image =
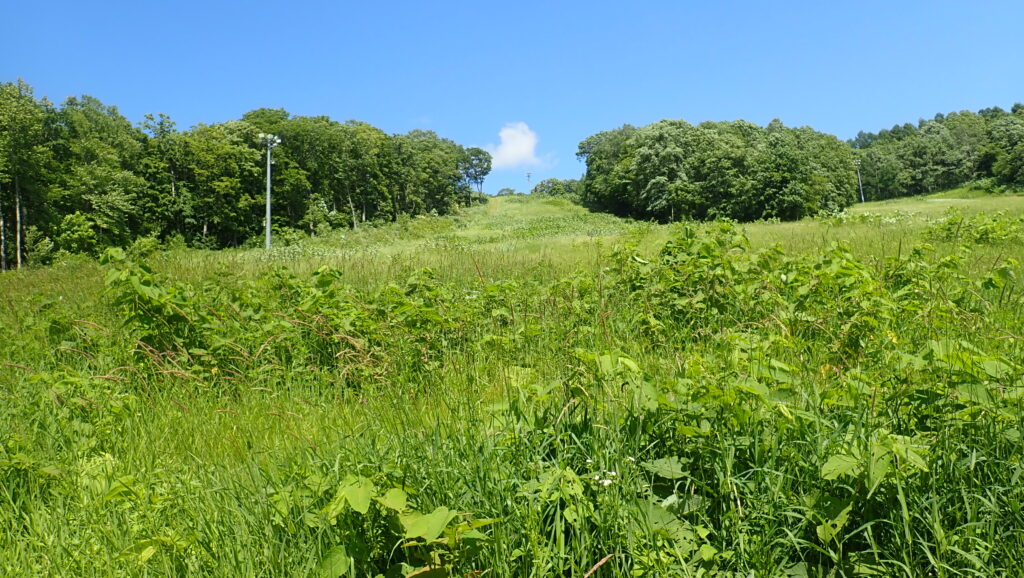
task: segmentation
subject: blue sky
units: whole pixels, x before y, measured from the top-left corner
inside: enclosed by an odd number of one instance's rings
[[[710,2],[531,2],[262,2],[116,0],[101,2],[8,2],[0,11],[3,28],[0,82],[22,78],[55,103],[81,93],[95,96],[137,122],[147,113],[166,112],[180,127],[231,120],[257,107],[285,108],[294,115],[327,115],[336,120],[361,119],[392,133],[426,128],[466,146],[491,148],[498,164],[484,186],[491,193],[505,186],[527,191],[527,171],[533,184],[547,177],[576,178],[584,169],[575,157],[578,141],[601,130],[677,117],[692,122],[744,119],[763,125],[776,117],[793,126],[807,125],[845,138],[948,111],[1010,105],[1024,99],[1024,47],[1020,40],[1024,1]]]

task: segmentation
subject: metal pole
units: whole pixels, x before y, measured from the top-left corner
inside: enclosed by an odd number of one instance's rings
[[[0,271],[7,271],[6,250],[6,243],[5,222],[3,213],[2,194],[0,194]]]
[[[265,249],[270,251],[271,245],[271,160],[272,138],[268,135],[266,142],[267,148],[266,192],[265,238]]]
[[[858,183],[860,194],[861,203],[864,203],[865,201],[860,170],[861,162],[859,159],[854,161],[854,163],[856,168]]]

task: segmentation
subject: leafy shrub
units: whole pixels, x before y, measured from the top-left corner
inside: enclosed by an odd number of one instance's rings
[[[950,208],[943,217],[931,224],[925,232],[926,237],[942,241],[978,244],[989,244],[1019,242],[1024,240],[1024,217],[1009,217],[1004,210],[991,214],[980,213],[966,218],[954,208]]]

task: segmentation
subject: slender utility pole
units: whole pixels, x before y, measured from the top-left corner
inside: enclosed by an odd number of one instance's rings
[[[865,203],[865,200],[860,171],[861,161],[860,159],[855,159],[854,164],[856,168],[858,183],[859,190],[860,194],[861,203]]]
[[[260,133],[259,138],[266,144],[267,150],[266,191],[265,235],[265,249],[270,251],[271,245],[271,167],[272,163],[271,158],[271,149],[281,143],[280,138],[270,134]]]
[[[266,196],[265,219],[265,249],[270,251],[271,245],[271,150],[272,150],[269,139],[267,142],[267,157],[266,180]]]
[[[531,185],[531,179],[532,173],[527,171],[526,175],[528,184],[527,190],[527,194],[531,192],[530,183]]]
[[[3,212],[2,195],[0,195],[0,271],[7,271],[6,251],[7,249],[6,245],[5,224]]]
[[[7,226],[3,221],[3,195],[0,195],[0,271],[7,271],[7,235],[4,231],[5,226]]]

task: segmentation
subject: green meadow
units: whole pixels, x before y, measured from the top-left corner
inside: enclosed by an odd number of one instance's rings
[[[412,218],[315,237],[279,238],[273,250],[167,248],[143,240],[94,261],[79,257],[0,275],[0,574],[7,576],[903,576],[1015,576],[1024,574],[1024,270],[1024,197],[961,191],[859,205],[841,214],[792,222],[650,224],[587,211],[561,198],[502,196],[452,216]]]

